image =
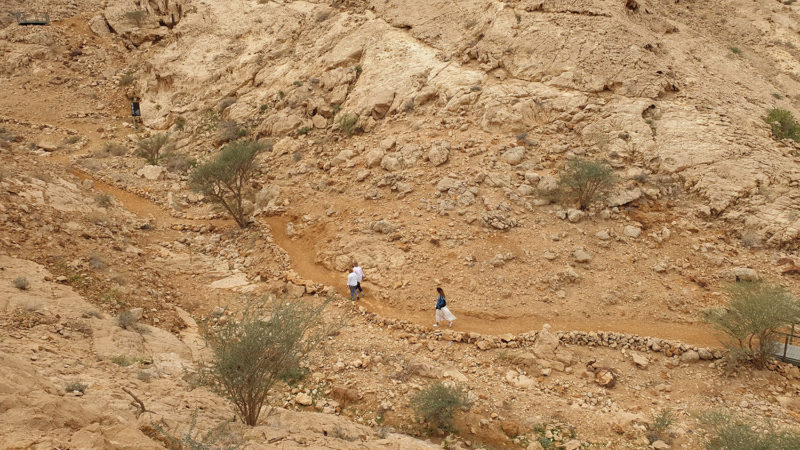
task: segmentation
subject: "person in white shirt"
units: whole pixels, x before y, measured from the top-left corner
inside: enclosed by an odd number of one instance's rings
[[[349,272],[347,280],[347,285],[349,289],[350,293],[350,298],[353,302],[357,296],[358,276],[355,272]]]
[[[356,262],[352,270],[357,276],[358,278],[357,290],[360,295],[360,297],[364,298],[364,292],[361,286],[361,281],[365,280],[364,279],[364,274],[363,269]]]

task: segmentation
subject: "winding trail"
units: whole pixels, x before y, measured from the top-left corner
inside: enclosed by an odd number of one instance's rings
[[[711,328],[703,324],[674,323],[659,321],[646,322],[621,318],[611,320],[604,318],[596,319],[592,318],[584,319],[548,317],[533,314],[522,317],[488,319],[485,314],[455,310],[457,318],[454,329],[460,331],[470,331],[494,335],[509,333],[516,334],[540,329],[544,323],[548,323],[556,330],[601,331],[613,331],[675,340],[701,346],[719,346],[719,340]],[[329,270],[315,261],[316,252],[310,238],[291,239],[285,231],[290,218],[282,216],[272,216],[260,220],[271,228],[274,241],[289,254],[293,269],[302,277],[315,282],[334,287],[343,295],[348,296],[344,284],[347,275]],[[202,220],[182,219],[173,217],[163,208],[150,200],[103,182],[75,168],[70,168],[69,172],[83,179],[92,179],[97,190],[114,196],[120,201],[125,209],[142,218],[154,218],[157,228],[163,231],[169,230],[172,224],[212,224],[219,228],[234,226],[232,220]],[[388,318],[399,319],[426,326],[432,325],[433,309],[422,311],[396,307],[382,303],[369,295],[369,284],[368,279],[364,286],[368,295],[359,301],[367,310]]]

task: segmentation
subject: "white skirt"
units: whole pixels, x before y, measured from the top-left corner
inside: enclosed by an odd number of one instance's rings
[[[436,310],[436,322],[445,321],[445,320],[449,321],[453,321],[457,318],[451,313],[449,309],[445,306],[445,307]]]

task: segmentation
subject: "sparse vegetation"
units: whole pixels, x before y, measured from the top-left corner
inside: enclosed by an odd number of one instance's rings
[[[729,361],[734,364],[748,360],[762,367],[770,357],[775,331],[800,319],[800,302],[789,292],[780,286],[760,281],[741,281],[730,286],[729,291],[730,301],[728,307],[704,311],[706,320],[730,338],[726,345],[729,350]]]
[[[616,182],[616,178],[611,167],[607,163],[600,161],[577,159],[573,159],[567,162],[565,169],[561,172],[556,195],[576,201],[580,209],[585,209],[610,191]]]
[[[295,132],[299,135],[306,135],[311,131],[311,127],[305,126],[304,126],[300,128]]]
[[[262,113],[266,112],[269,108],[269,105],[265,104],[261,104],[259,110]]]
[[[449,386],[437,381],[412,396],[411,401],[411,406],[414,411],[417,418],[427,425],[430,431],[438,429],[450,432],[453,428],[453,423],[454,415],[457,411],[470,405],[470,403],[466,393],[457,387]]]
[[[800,142],[800,127],[790,111],[782,109],[771,109],[764,120],[770,125],[773,137],[778,140],[787,139],[791,139],[797,142]]]
[[[74,144],[80,141],[81,139],[82,138],[78,135],[74,135],[67,137],[64,141],[65,144],[70,145]]]
[[[114,142],[105,142],[103,146],[100,151],[96,156],[100,157],[117,156],[122,156],[127,153],[127,149],[122,145],[118,143]]]
[[[104,269],[107,265],[103,258],[98,255],[94,254],[90,256],[88,261],[90,266],[91,267],[96,270],[100,270]]]
[[[129,11],[124,14],[124,17],[135,23],[137,26],[141,26],[144,22],[148,15],[147,10],[137,9],[135,10]]]
[[[279,90],[278,93],[279,98],[282,99],[285,97],[285,92],[283,90]]]
[[[182,116],[178,116],[175,120],[174,125],[176,130],[181,131],[183,131],[185,127],[187,122],[186,118]]]
[[[163,155],[162,159],[166,161],[165,167],[171,172],[181,173],[185,173],[197,165],[197,161],[193,158],[187,156],[181,153],[171,153]]]
[[[271,145],[256,141],[239,141],[226,145],[214,159],[198,166],[191,175],[190,184],[194,190],[203,194],[212,201],[223,207],[234,219],[242,229],[248,225],[248,221],[244,206],[244,198],[249,181],[254,169],[256,156],[267,148],[271,148]]]
[[[168,149],[169,135],[166,133],[159,133],[150,137],[144,138],[140,138],[137,144],[138,150],[137,154],[140,156],[145,158],[149,164],[156,165],[161,158],[162,153]]]
[[[130,366],[137,363],[151,363],[153,362],[138,356],[118,355],[111,358],[111,362],[119,366],[124,367]]]
[[[249,134],[247,128],[239,126],[235,121],[229,120],[225,120],[218,123],[216,141],[217,144],[223,144],[243,138]]]
[[[107,208],[112,205],[111,204],[111,196],[107,194],[98,194],[94,196],[94,202],[98,204],[96,205],[102,208]]]
[[[221,100],[218,105],[217,110],[220,114],[221,113],[234,104],[238,100],[236,99],[238,98],[230,96],[232,97],[226,97]]]
[[[303,83],[300,81],[297,80],[293,82],[293,86],[298,87],[302,86]]]
[[[118,81],[118,85],[121,87],[126,87],[131,85],[135,81],[135,77],[132,71],[128,71],[120,77]]]
[[[23,277],[18,277],[13,280],[14,287],[20,290],[28,290],[30,287],[30,283],[27,278]]]
[[[707,432],[705,446],[706,450],[795,450],[800,448],[800,434],[793,431],[781,431],[768,424],[764,426],[757,426],[744,418],[735,416],[724,410],[716,410],[700,414],[700,421],[705,425]]]
[[[730,49],[732,53],[738,56],[742,55],[742,53],[743,53],[741,49],[735,46],[731,46]]]
[[[230,320],[214,329],[207,322],[203,327],[203,333],[214,354],[214,359],[203,368],[205,378],[210,385],[232,402],[240,418],[248,425],[256,426],[260,414],[267,401],[267,396],[276,383],[298,369],[305,356],[325,337],[332,333],[332,329],[322,323],[322,312],[326,305],[314,306],[307,303],[282,300],[271,302],[251,298],[237,320]]]
[[[86,384],[79,382],[72,382],[68,384],[67,384],[64,390],[68,393],[79,392],[83,394],[88,386]]]
[[[774,98],[779,100],[783,98],[783,95],[779,93],[775,92],[776,93],[772,93],[772,95]]]
[[[170,431],[167,424],[163,419],[160,422],[152,424],[158,435],[152,437],[162,442],[169,450],[234,450],[240,448],[243,437],[232,430],[229,426],[231,422],[224,421],[204,434],[196,430],[197,414],[197,408],[192,412],[192,420],[185,432],[180,432],[178,426]]]
[[[136,316],[129,310],[123,310],[118,314],[116,319],[117,321],[117,325],[121,328],[126,329],[130,329],[135,327],[137,320]]]
[[[349,113],[344,113],[337,116],[337,122],[339,129],[348,135],[352,135],[356,130],[356,126],[360,118],[355,113],[351,113],[347,112]]]
[[[655,417],[648,433],[648,438],[651,444],[657,440],[661,440],[667,443],[671,441],[669,434],[669,431],[675,420],[675,416],[671,409],[665,408],[660,411]]]

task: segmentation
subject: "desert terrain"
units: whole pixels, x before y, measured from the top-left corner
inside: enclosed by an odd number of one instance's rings
[[[800,6],[779,2],[489,0],[413,2],[381,1],[41,0],[1,0],[0,38],[0,448],[177,448],[167,435],[198,438],[211,430],[225,431],[204,448],[703,448],[708,436],[701,413],[721,409],[782,430],[800,431],[800,369],[774,360],[766,368],[726,367],[723,336],[703,320],[703,310],[728,304],[728,285],[739,280],[765,280],[800,295],[800,143],[774,139],[764,118],[773,107],[800,113]],[[330,299],[324,318],[344,325],[308,357],[306,378],[279,386],[269,395],[272,408],[255,428],[241,424],[227,400],[197,381],[198,365],[210,358],[201,326],[233,320],[250,296],[316,303]],[[246,229],[190,187],[192,170],[238,139],[268,143],[246,188]],[[609,195],[585,209],[543,195],[573,158],[607,160],[617,179]],[[456,433],[424,433],[408,402],[415,393],[437,380],[464,388],[472,404],[456,418]],[[447,291],[448,306],[457,317],[453,327],[432,328],[437,286]],[[143,138],[167,135],[166,156],[153,165],[136,153]],[[350,303],[345,283],[353,263],[364,267],[366,297]],[[20,26],[11,12],[49,12],[48,26]],[[672,414],[669,430],[654,436],[657,419],[665,410]],[[120,327],[117,317],[133,311],[138,327]],[[140,102],[142,115],[134,129],[129,102]],[[611,387],[598,369],[612,370],[615,381]]]

